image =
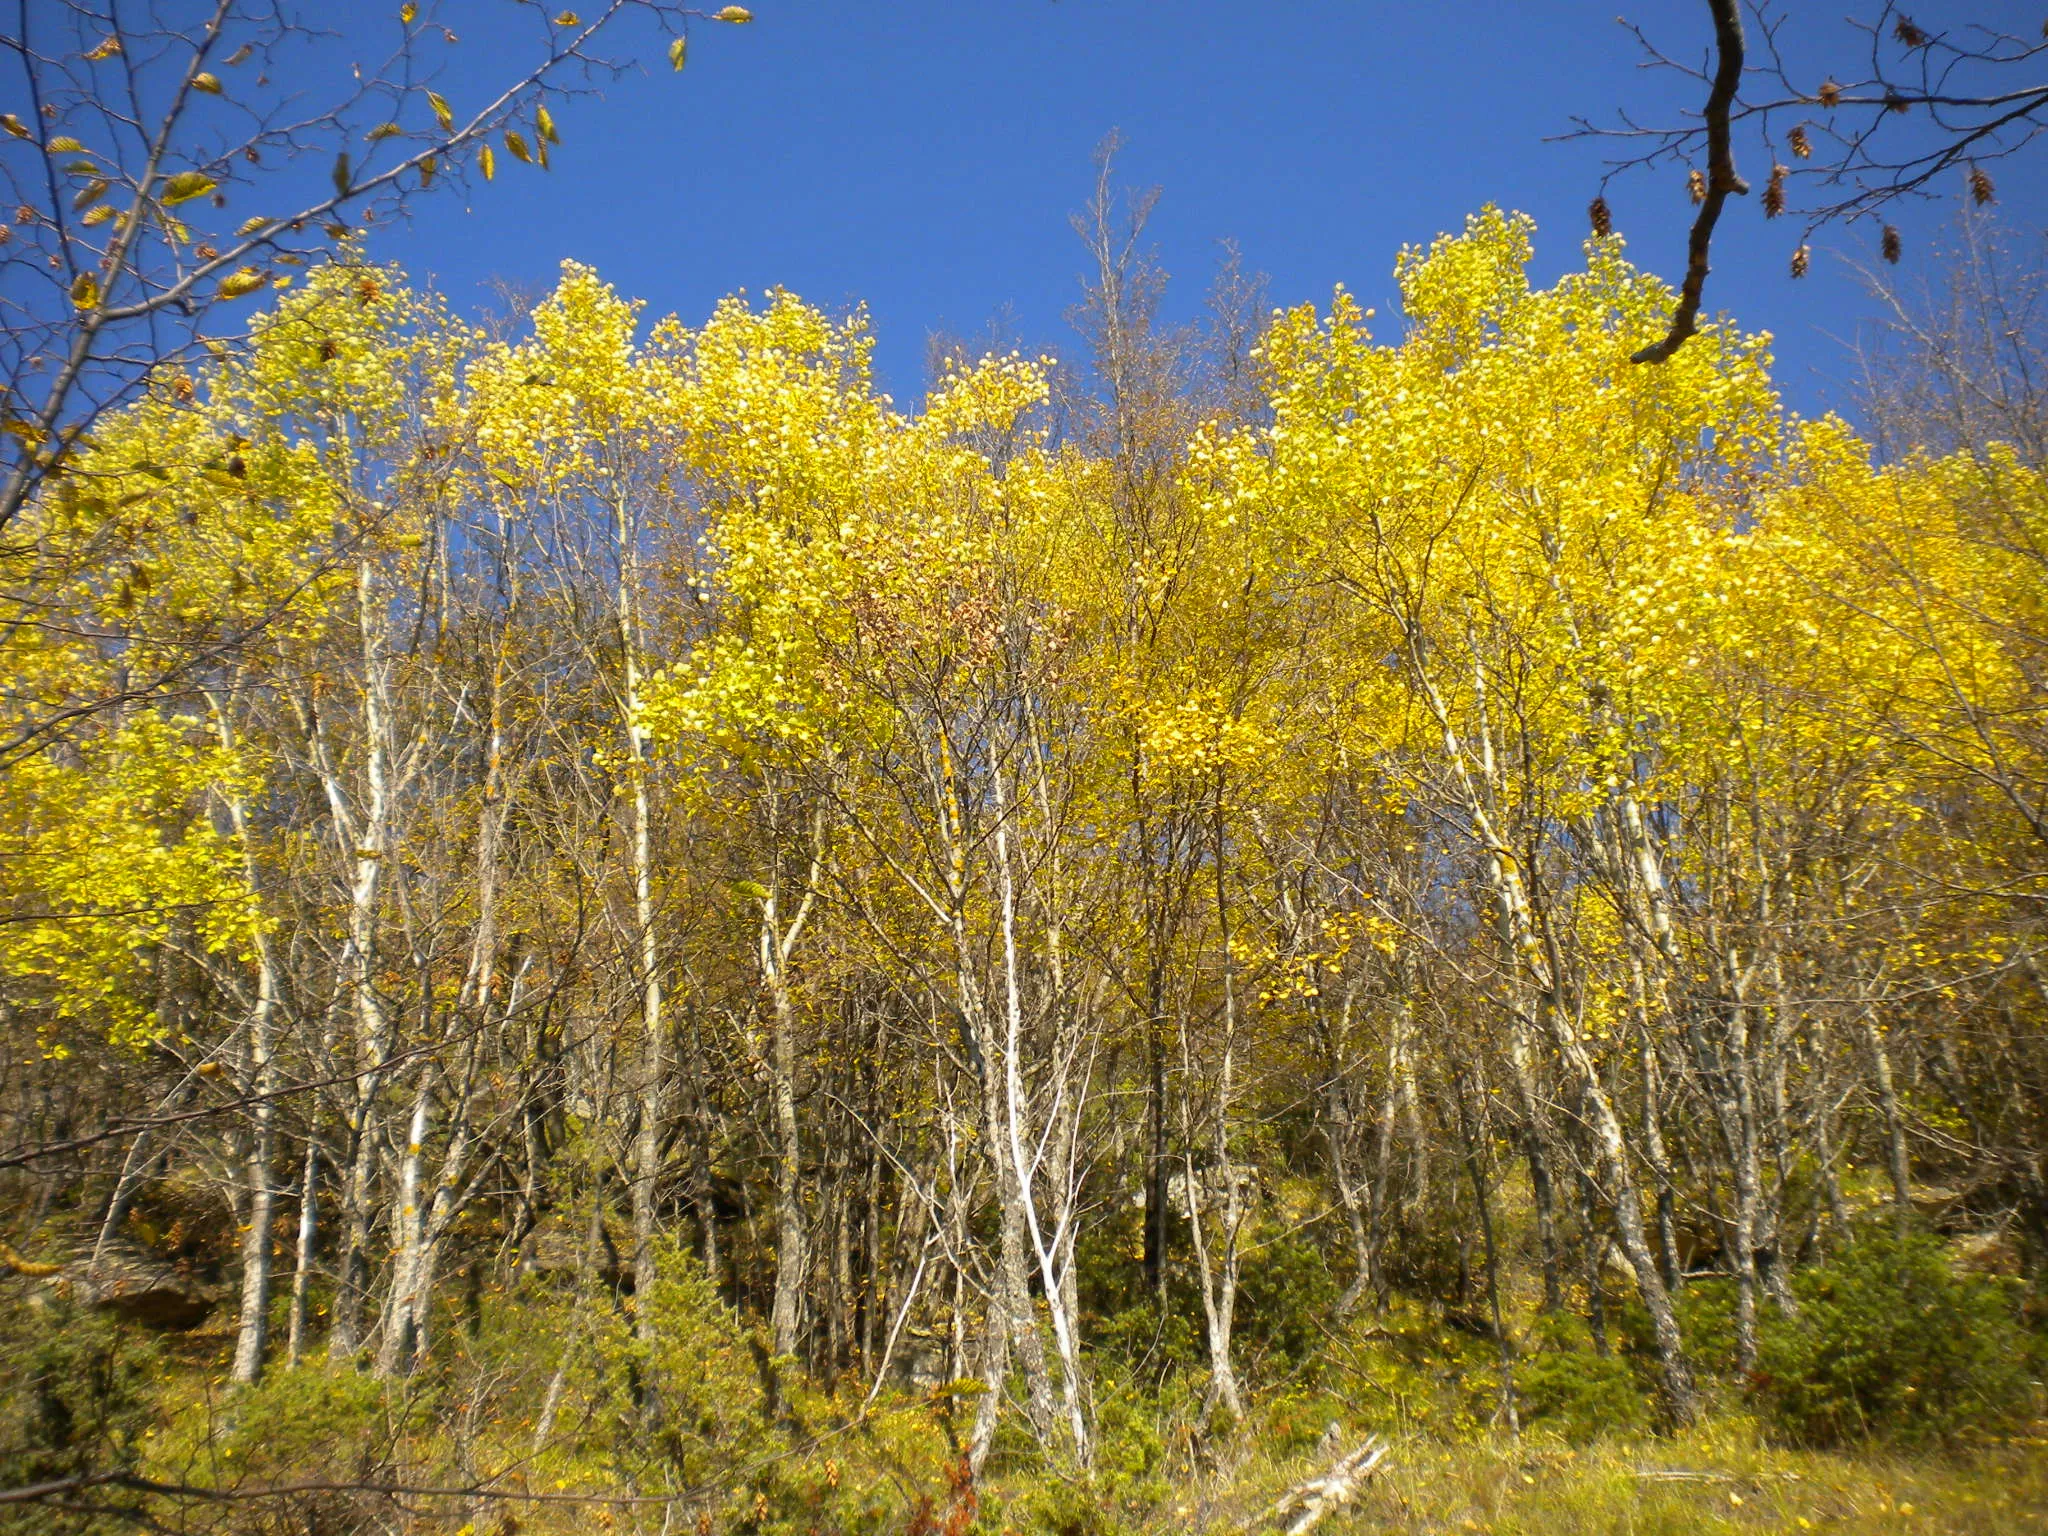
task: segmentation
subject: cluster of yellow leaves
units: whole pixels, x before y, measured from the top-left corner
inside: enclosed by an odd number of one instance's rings
[[[1189,475],[1207,518],[1268,557],[1243,562],[1238,606],[1312,610],[1320,630],[1289,677],[1291,719],[1334,691],[1335,748],[1439,805],[1513,806],[1538,825],[1587,826],[1633,802],[1666,808],[1674,879],[1700,877],[1697,808],[1732,797],[1737,838],[1752,815],[1883,816],[1910,826],[1962,768],[1991,780],[1999,741],[1985,721],[2017,718],[2030,673],[2014,661],[2012,637],[2042,634],[2039,571],[2014,552],[2042,546],[2048,495],[2008,454],[1874,469],[1864,446],[1837,421],[1787,425],[1770,386],[1768,340],[1714,323],[1664,368],[1639,368],[1626,359],[1663,326],[1669,294],[1624,260],[1618,238],[1589,240],[1584,269],[1539,292],[1526,281],[1531,225],[1488,208],[1460,234],[1403,254],[1397,270],[1409,329],[1398,345],[1376,345],[1358,303],[1341,290],[1325,314],[1305,307],[1276,314],[1263,349],[1273,411],[1271,425],[1197,436]],[[1586,1033],[1604,1036],[1627,1011],[1626,988],[1600,970],[1624,952],[1610,916],[1588,902],[1567,924],[1597,963],[1581,1005]],[[1191,717],[1178,731],[1148,724],[1147,741],[1186,758],[1209,740]],[[1153,704],[1153,719],[1182,719],[1171,704]]]
[[[882,671],[913,683],[990,665],[996,656],[997,509],[1030,499],[1034,447],[1012,443],[1024,415],[1046,396],[1043,369],[1017,357],[992,358],[943,382],[916,416],[900,413],[872,387],[871,342],[861,316],[836,323],[787,294],[776,293],[761,312],[728,300],[690,343],[677,390],[679,465],[707,497],[705,596],[722,622],[688,657],[649,683],[646,716],[656,737],[706,763],[790,763],[848,751],[890,728]],[[999,439],[1020,455],[1000,474],[985,445]]]
[[[1396,955],[1403,939],[1399,926],[1380,912],[1356,909],[1322,914],[1315,920],[1316,943],[1284,955],[1278,940],[1235,946],[1234,954],[1256,978],[1256,999],[1262,1007],[1271,1008],[1319,998],[1330,976],[1341,972],[1349,958],[1362,946],[1388,958]]]
[[[1240,772],[1257,766],[1274,748],[1277,740],[1269,730],[1229,708],[1219,688],[1201,688],[1177,701],[1140,699],[1131,707],[1138,724],[1140,748],[1154,772],[1170,779],[1188,779],[1221,772]]]
[[[155,1026],[141,1008],[147,962],[172,934],[217,954],[244,954],[261,916],[238,843],[223,816],[224,796],[253,793],[270,761],[220,728],[229,680],[194,663],[216,650],[253,675],[290,665],[344,613],[353,560],[409,542],[407,482],[421,473],[420,448],[445,432],[468,334],[387,270],[349,261],[321,268],[194,378],[166,370],[143,399],[106,421],[29,517],[37,564],[27,573],[38,621],[10,626],[0,656],[0,686],[25,721],[49,722],[37,750],[0,773],[0,822],[11,853],[0,861],[0,967],[44,987],[54,1017],[91,1021],[124,1041],[144,1039]],[[181,680],[167,695],[122,705],[122,693],[160,674]]]
[[[1664,326],[1670,295],[1606,237],[1587,242],[1584,267],[1542,291],[1530,285],[1531,222],[1493,209],[1396,265],[1408,332],[1382,345],[1352,295],[1276,313],[1259,353],[1271,412],[1260,423],[1202,425],[1187,443],[1170,530],[1118,524],[1111,466],[1041,429],[1048,360],[1003,355],[953,370],[914,412],[876,390],[864,316],[836,319],[784,292],[723,302],[702,328],[654,324],[590,270],[570,262],[522,341],[489,343],[386,271],[349,260],[314,271],[195,383],[174,374],[104,429],[33,515],[65,608],[90,624],[19,629],[1,660],[10,696],[53,710],[87,678],[167,664],[210,638],[257,634],[241,664],[280,665],[345,612],[353,558],[406,559],[417,509],[435,496],[470,497],[511,521],[569,508],[613,525],[630,587],[655,558],[699,617],[639,690],[640,724],[707,797],[732,776],[871,757],[998,693],[1081,784],[1074,818],[1112,842],[1137,801],[1235,818],[1309,799],[1333,775],[1356,774],[1392,818],[1426,802],[1478,837],[1476,806],[1512,804],[1530,825],[1577,826],[1637,805],[1661,806],[1681,829],[1706,796],[1916,822],[1956,775],[1994,785],[2018,749],[2005,724],[2038,707],[2012,637],[2042,633],[2044,590],[2023,552],[2048,547],[2048,487],[2008,455],[1880,467],[1840,422],[1787,424],[1770,385],[1768,340],[1714,322],[1662,368],[1627,361]],[[113,998],[172,910],[206,912],[205,943],[228,946],[260,918],[210,807],[225,785],[258,779],[187,705],[80,732],[0,781],[0,818],[35,856],[0,875],[11,909],[57,915],[9,927],[1,960],[59,991],[61,1012],[143,1027]],[[1395,933],[1332,917],[1315,951],[1246,950],[1266,1003],[1299,998],[1361,940],[1391,952]],[[1598,973],[1581,1005],[1595,1036],[1626,1012],[1616,921],[1589,905],[1576,930]],[[1687,837],[1671,837],[1674,879],[1700,873]]]
[[[158,1020],[144,1007],[146,970],[167,945],[195,943],[214,952],[240,952],[260,915],[243,875],[241,851],[205,812],[212,792],[246,772],[230,753],[195,742],[189,728],[145,713],[70,753],[32,756],[9,772],[0,805],[0,841],[13,920],[0,925],[0,967],[13,977],[40,979],[56,1019],[84,1022],[126,1044],[151,1038]],[[51,1035],[46,1048],[65,1052],[62,1035]]]

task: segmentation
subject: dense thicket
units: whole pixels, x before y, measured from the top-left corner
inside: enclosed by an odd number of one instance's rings
[[[8,1325],[86,1351],[90,1303],[233,1318],[220,1365],[243,1385],[180,1464],[193,1482],[331,1433],[359,1472],[405,1436],[377,1382],[432,1379],[470,1478],[496,1453],[767,1522],[758,1470],[774,1437],[925,1393],[960,1497],[992,1453],[1123,1474],[1141,1398],[1212,1434],[1415,1307],[1451,1324],[1474,1412],[1682,1422],[1745,1381],[1795,1435],[1860,1435],[1914,1405],[1813,1364],[1818,1317],[1876,1336],[1902,1296],[1993,1346],[1973,1374],[1921,1336],[1878,1344],[1946,1427],[2025,1394],[2004,1291],[1956,1281],[1938,1238],[1968,1239],[1979,1266],[2038,1277],[2048,1256],[2048,985],[2040,958],[2048,884],[2048,481],[2025,446],[1969,440],[1879,463],[1849,427],[1780,411],[1765,339],[1713,324],[1661,368],[1631,366],[1670,300],[1605,237],[1551,290],[1528,285],[1531,225],[1491,210],[1400,264],[1401,338],[1379,343],[1353,299],[1230,321],[1206,352],[1150,324],[1151,285],[1108,241],[1087,321],[1097,388],[1078,394],[1045,359],[957,356],[909,414],[874,389],[866,328],[780,294],[659,326],[578,266],[508,339],[475,330],[381,266],[323,266],[203,371],[165,374],[32,504],[33,566],[11,567],[0,795],[0,1111],[14,1268],[66,1292]],[[16,1482],[139,1456],[127,1430],[80,1437],[24,1429]],[[39,1399],[78,1420],[76,1365],[55,1344]],[[119,706],[129,674],[174,682]]]

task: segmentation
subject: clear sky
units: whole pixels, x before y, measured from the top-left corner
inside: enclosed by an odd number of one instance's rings
[[[564,142],[548,175],[501,160],[496,182],[422,204],[410,228],[384,232],[372,250],[401,260],[464,305],[482,302],[490,279],[544,287],[564,257],[591,263],[625,292],[697,323],[723,293],[781,285],[830,308],[869,305],[884,385],[907,400],[921,388],[926,335],[939,328],[974,334],[1000,313],[1028,347],[1074,352],[1064,315],[1077,296],[1084,257],[1067,220],[1089,192],[1091,148],[1113,128],[1123,133],[1125,179],[1164,189],[1151,230],[1160,261],[1174,276],[1169,315],[1195,311],[1227,237],[1270,279],[1273,302],[1323,301],[1340,281],[1389,317],[1395,251],[1451,228],[1488,200],[1537,218],[1539,281],[1575,262],[1606,147],[1549,141],[1577,113],[1609,116],[1623,102],[1651,116],[1698,105],[1696,86],[1644,70],[1610,0],[1463,0],[1397,5],[1345,0],[757,0],[752,26],[696,26],[687,70],[674,76],[662,60],[558,111]],[[1843,399],[1851,365],[1842,345],[1870,306],[1836,251],[1874,261],[1871,227],[1827,237],[1805,282],[1785,275],[1797,228],[1764,221],[1754,198],[1732,201],[1718,241],[1708,305],[1775,334],[1786,398],[1808,412]],[[1623,177],[1608,196],[1633,258],[1675,281],[1691,214],[1678,173]],[[513,36],[500,26],[469,27],[442,87],[458,101],[514,67]],[[2048,149],[1995,169],[2008,222],[2035,231],[2048,221]],[[1709,35],[1702,0],[1645,0],[1627,13],[1675,52],[1701,58]],[[1793,42],[1853,73],[1853,40],[1828,9],[1800,0]],[[1899,209],[1910,268],[1953,209],[1942,203]],[[2039,11],[1991,0],[1967,11],[2038,28]],[[1769,164],[1753,143],[1738,150],[1759,187]]]

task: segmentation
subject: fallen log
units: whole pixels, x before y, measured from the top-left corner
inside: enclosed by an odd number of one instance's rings
[[[1369,1436],[1364,1442],[1332,1463],[1323,1474],[1293,1486],[1243,1527],[1248,1530],[1263,1524],[1284,1522],[1284,1536],[1303,1536],[1333,1511],[1350,1502],[1364,1484],[1376,1473],[1387,1455],[1387,1446],[1376,1436]]]

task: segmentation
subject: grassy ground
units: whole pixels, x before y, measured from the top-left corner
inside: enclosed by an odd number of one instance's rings
[[[1479,1533],[1499,1536],[1744,1536],[1766,1532],[1828,1532],[1848,1536],[1985,1536],[2048,1531],[2048,1424],[1965,1451],[1908,1457],[1879,1453],[1808,1453],[1771,1448],[1740,1420],[1723,1420],[1682,1435],[1571,1447],[1535,1437],[1452,1444],[1413,1439],[1396,1441],[1382,1472],[1350,1507],[1326,1521],[1323,1530],[1431,1536]],[[1200,1493],[1159,1510],[1158,1529],[1221,1531],[1259,1507],[1258,1496],[1312,1472],[1311,1462],[1277,1465],[1253,1456]]]
[[[1277,1333],[1258,1355],[1247,1335],[1259,1383],[1248,1420],[1232,1432],[1205,1418],[1195,1365],[1139,1381],[1106,1352],[1092,1376],[1094,1468],[1085,1478],[1045,1455],[1011,1414],[983,1483],[968,1491],[959,1481],[961,1442],[972,1425],[979,1385],[869,1396],[860,1382],[837,1391],[770,1364],[747,1322],[679,1257],[647,1299],[658,1324],[650,1344],[624,1310],[544,1288],[488,1298],[472,1325],[451,1319],[427,1368],[387,1383],[317,1358],[244,1389],[225,1381],[233,1331],[225,1314],[187,1334],[147,1335],[69,1307],[22,1278],[0,1280],[0,1484],[128,1468],[165,1484],[204,1488],[225,1498],[154,1497],[106,1519],[53,1524],[50,1506],[0,1513],[0,1529],[92,1535],[138,1528],[248,1536],[1220,1536],[1274,1529],[1264,1512],[1371,1430],[1390,1450],[1380,1471],[1318,1536],[1737,1536],[1737,1533],[2048,1533],[2048,1407],[2035,1336],[2006,1321],[1998,1335],[1878,1289],[1841,1311],[1858,1271],[1844,1271],[1821,1365],[1855,1363],[1888,1385],[1930,1381],[1928,1360],[1989,1356],[2022,1362],[2029,1389],[2001,1415],[1904,1425],[1925,1448],[1826,1451],[1788,1448],[1797,1429],[1725,1370],[1703,1377],[1709,1416],[1686,1432],[1654,1434],[1649,1367],[1619,1312],[1610,1319],[1615,1349],[1596,1351],[1573,1319],[1520,1314],[1513,1393],[1528,1431],[1517,1439],[1496,1428],[1502,1402],[1499,1349],[1442,1309],[1404,1298],[1345,1327],[1306,1333],[1282,1354]],[[1695,1335],[1704,1347],[1719,1337],[1706,1285],[1688,1288]],[[464,1493],[392,1497],[394,1488],[465,1489],[487,1483],[493,1498]],[[1879,1325],[1909,1311],[1917,1330],[1894,1338]],[[1818,1297],[1804,1316],[1832,1317]]]
[[[1259,1416],[1229,1439],[1177,1441],[1137,1479],[1101,1470],[1089,1486],[1039,1464],[992,1467],[970,1526],[947,1495],[946,1452],[927,1409],[902,1399],[864,1418],[829,1414],[822,1399],[802,1405],[809,1431],[796,1446],[766,1445],[769,1475],[748,1477],[747,1448],[716,1432],[704,1446],[707,1491],[680,1504],[608,1502],[627,1482],[609,1452],[529,1457],[531,1392],[510,1393],[461,1455],[451,1445],[447,1397],[424,1419],[352,1372],[279,1373],[260,1400],[240,1400],[188,1366],[173,1369],[170,1397],[212,1382],[151,1436],[141,1470],[157,1477],[245,1488],[350,1477],[373,1441],[398,1452],[374,1480],[460,1484],[469,1466],[503,1468],[496,1486],[539,1493],[548,1503],[412,1500],[405,1515],[374,1501],[295,1498],[226,1512],[174,1501],[153,1506],[169,1528],[280,1536],[287,1529],[404,1531],[410,1536],[648,1536],[711,1531],[749,1536],[835,1536],[850,1529],[881,1536],[1222,1536],[1278,1529],[1262,1517],[1278,1494],[1325,1468],[1328,1449],[1275,1450],[1288,1438]],[[2048,1530],[2048,1421],[1947,1451],[1797,1451],[1772,1444],[1747,1417],[1724,1410],[1695,1429],[1675,1435],[1630,1433],[1573,1444],[1540,1427],[1517,1439],[1485,1430],[1391,1433],[1381,1471],[1319,1528],[1319,1536],[1610,1536],[1714,1536],[1816,1532],[1856,1536],[1994,1536]],[[663,1479],[641,1477],[633,1487],[653,1492]],[[1361,1431],[1334,1437],[1347,1450]]]

